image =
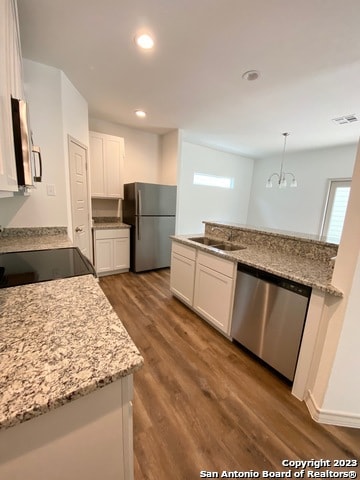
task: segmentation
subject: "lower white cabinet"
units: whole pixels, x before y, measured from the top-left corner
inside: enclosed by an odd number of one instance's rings
[[[233,305],[234,287],[234,280],[236,272],[236,263],[199,251],[197,256],[193,306],[196,311],[224,333],[230,335],[230,325]]]
[[[99,276],[128,271],[130,266],[130,254],[129,229],[110,229],[94,230],[94,258],[96,271]]]
[[[65,480],[98,480],[102,478],[108,480],[134,480],[133,441],[133,414],[132,410],[133,388],[133,377],[129,375],[51,411],[5,430],[0,431],[0,479],[5,480]]]
[[[234,296],[234,291],[237,268],[237,263],[229,260],[224,259],[212,254],[204,252],[192,247],[173,241],[172,246],[170,289],[173,294],[181,301],[189,306],[201,316],[226,335],[230,336],[231,320]]]
[[[192,306],[193,302],[195,271],[195,264],[196,252],[195,248],[190,247],[177,243],[173,242],[172,246],[171,265],[170,291],[186,304]]]

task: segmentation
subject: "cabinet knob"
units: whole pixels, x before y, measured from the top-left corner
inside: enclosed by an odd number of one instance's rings
[[[84,230],[80,227],[76,227],[75,230],[76,233],[82,232]]]

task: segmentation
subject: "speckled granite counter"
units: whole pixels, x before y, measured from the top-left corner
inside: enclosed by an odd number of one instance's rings
[[[266,238],[261,240],[249,238],[244,235],[245,229],[213,223],[205,222],[205,235],[222,241],[231,239],[230,243],[238,244],[247,248],[235,251],[223,251],[197,243],[189,239],[203,234],[174,236],[170,237],[179,242],[208,252],[220,257],[248,265],[315,288],[335,296],[342,296],[342,292],[331,284],[332,271],[333,267],[329,259],[336,251],[331,245],[324,245],[325,254],[319,246],[319,252],[303,251],[304,245],[299,246],[294,238],[286,239],[280,248],[274,248],[271,243],[276,233],[266,234]],[[313,249],[322,242],[305,241],[310,242]],[[252,233],[259,236],[262,232],[258,231]]]
[[[11,288],[0,290],[0,429],[5,429],[44,413],[136,371],[143,363],[143,359],[93,276],[78,277]]]
[[[5,229],[0,235],[0,253],[30,250],[38,250],[54,248],[59,248],[72,246],[72,243],[67,235],[67,231],[66,227],[43,227],[39,228],[13,228]]]
[[[123,229],[130,228],[131,226],[127,224],[120,222],[96,222],[98,223],[94,223],[93,230],[110,229]]]
[[[93,230],[112,229],[122,229],[131,228],[131,226],[127,224],[122,222],[119,217],[94,217],[93,220]]]

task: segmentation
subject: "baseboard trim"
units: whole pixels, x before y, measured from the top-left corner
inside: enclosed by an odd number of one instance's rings
[[[311,416],[316,422],[321,423],[339,426],[349,427],[356,428],[360,428],[360,414],[350,414],[347,412],[335,411],[322,409],[318,406],[314,397],[309,390],[305,399],[306,404]]]

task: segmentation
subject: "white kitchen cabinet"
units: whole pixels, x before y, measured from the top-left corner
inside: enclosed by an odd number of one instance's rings
[[[102,478],[109,480],[134,480],[133,451],[133,415],[132,410],[133,388],[133,376],[128,375],[97,390],[37,417],[0,432],[0,478],[4,480],[16,479],[37,480],[61,479],[74,480],[84,479],[95,480]]]
[[[91,196],[95,198],[123,198],[123,175],[124,153],[124,139],[120,137],[89,131],[91,178]]]
[[[129,228],[124,229],[103,229],[94,231],[94,252],[95,270],[99,276],[128,271],[130,266],[130,255]]]
[[[234,291],[234,283],[236,272],[236,263],[228,260],[222,259],[213,255],[199,251],[197,257],[193,306],[196,311],[224,333],[230,335],[230,325],[233,305]]]
[[[195,275],[195,264],[196,252],[195,248],[190,247],[174,242],[172,243],[171,266],[170,291],[185,303],[192,306],[193,302],[194,285]]]
[[[2,0],[0,3],[0,192],[13,192],[18,190],[12,127],[11,96],[18,98],[23,98],[22,73],[22,64],[16,2],[13,0]],[[2,193],[0,197],[7,195]]]
[[[234,290],[237,268],[237,263],[229,260],[224,259],[177,242],[173,240],[172,249],[170,287],[171,292],[180,300],[189,306],[205,319],[227,336],[230,334],[232,310],[233,308]]]

